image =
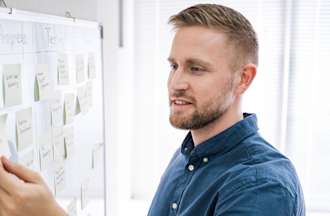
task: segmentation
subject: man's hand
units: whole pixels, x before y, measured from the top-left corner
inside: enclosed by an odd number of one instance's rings
[[[18,164],[16,164],[1,156],[0,165],[0,216],[66,216],[67,214],[59,206],[42,178],[38,173],[28,169]]]

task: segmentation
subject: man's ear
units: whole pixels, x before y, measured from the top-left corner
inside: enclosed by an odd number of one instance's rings
[[[238,76],[239,81],[236,90],[236,94],[240,95],[242,94],[248,89],[252,82],[256,74],[257,70],[257,66],[251,63],[250,63],[245,65],[244,65],[241,70],[238,74],[239,78]]]

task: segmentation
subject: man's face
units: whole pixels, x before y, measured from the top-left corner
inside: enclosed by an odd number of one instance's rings
[[[193,26],[195,27],[185,27],[181,28],[177,31],[173,41],[169,59],[171,66],[171,70],[168,81],[168,85],[170,108],[170,122],[175,127],[183,129],[199,129],[221,118],[228,109],[235,99],[234,94],[234,73],[230,67],[230,62],[232,54],[231,50],[226,44],[226,35],[219,31],[203,27]]]

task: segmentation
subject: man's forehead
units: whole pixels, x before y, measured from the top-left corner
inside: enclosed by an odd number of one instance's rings
[[[228,43],[227,36],[223,33],[219,31],[204,27],[195,26],[193,27],[185,27],[181,29],[178,29],[173,39],[171,48],[171,52],[184,52],[184,51],[192,53],[196,52],[198,53],[203,52],[207,53],[211,52],[214,54],[219,51],[226,51]]]
[[[187,26],[179,28],[178,28],[175,33],[173,43],[177,40],[191,41],[212,41],[223,42],[227,41],[227,37],[226,33],[219,29],[211,28],[203,26]]]

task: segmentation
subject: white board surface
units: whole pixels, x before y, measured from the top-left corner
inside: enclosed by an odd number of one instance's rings
[[[6,124],[2,127],[9,146],[11,159],[24,164],[40,172],[45,179],[60,204],[71,212],[77,211],[77,215],[105,216],[104,152],[103,92],[102,80],[101,43],[99,24],[94,22],[84,21],[14,10],[8,15],[9,9],[0,9],[0,115],[7,115]],[[4,82],[4,74],[11,78],[13,84]],[[10,87],[15,87],[21,80],[19,88],[3,89],[4,83]],[[13,95],[19,99],[9,100]],[[5,95],[9,102],[5,103]],[[7,68],[13,68],[9,73]],[[28,133],[28,139],[23,139]],[[20,88],[21,92],[14,92]]]

